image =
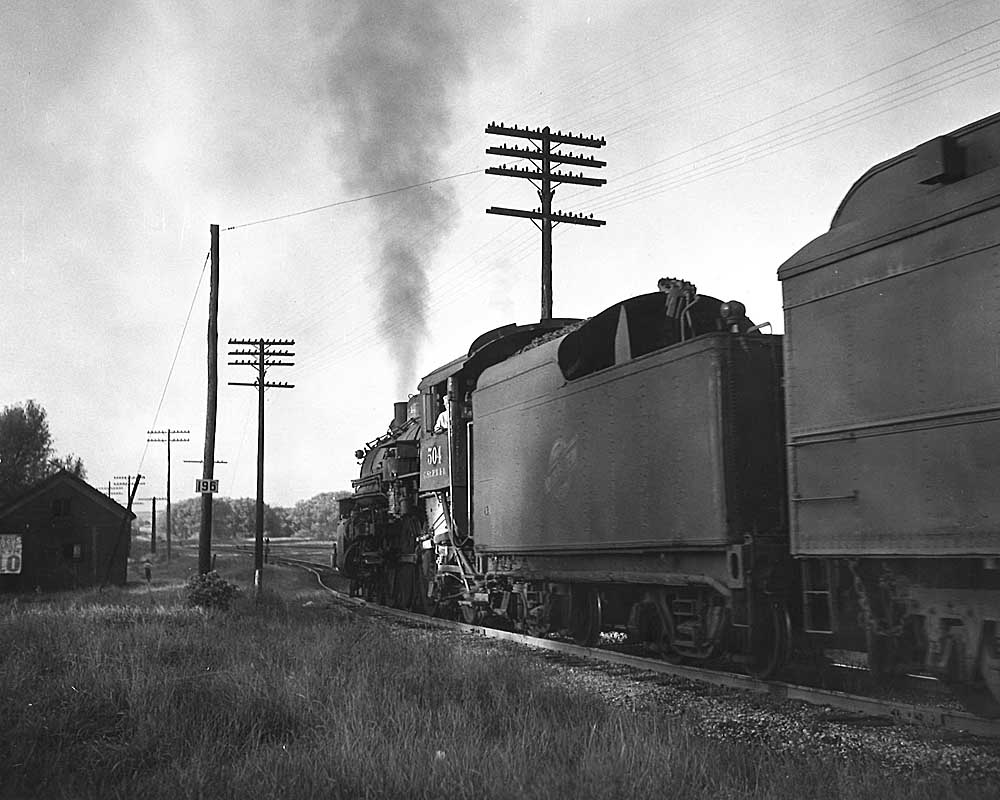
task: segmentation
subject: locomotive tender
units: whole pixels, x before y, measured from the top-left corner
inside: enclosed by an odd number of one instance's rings
[[[920,146],[869,170],[849,191],[828,230],[780,266],[786,334],[765,334],[747,318],[742,305],[699,295],[690,283],[666,278],[657,292],[625,300],[587,320],[552,320],[497,329],[478,338],[465,355],[427,375],[407,403],[398,403],[389,431],[356,453],[362,462],[354,496],[342,501],[337,560],[360,594],[395,605],[544,635],[555,631],[592,644],[604,630],[620,630],[667,658],[736,663],[762,678],[777,673],[794,652],[861,651],[876,676],[916,671],[946,679],[980,714],[1000,714],[1000,314],[1000,113]]]

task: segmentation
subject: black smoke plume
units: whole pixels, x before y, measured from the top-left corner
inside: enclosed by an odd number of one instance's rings
[[[428,0],[390,3],[359,0],[335,5],[345,24],[331,52],[327,77],[329,95],[336,108],[340,128],[333,145],[343,181],[352,194],[369,194],[428,181],[449,173],[441,154],[455,134],[451,108],[454,94],[467,75],[467,49],[462,30],[461,4]],[[428,327],[428,263],[458,211],[452,190],[444,183],[395,193],[373,201],[375,238],[380,250],[379,265],[370,277],[379,291],[379,306],[375,313],[379,332],[386,339],[395,362],[399,393],[412,391],[417,370],[418,349]]]

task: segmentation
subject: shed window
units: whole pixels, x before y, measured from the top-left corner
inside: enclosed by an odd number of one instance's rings
[[[83,561],[83,553],[82,544],[78,543],[68,543],[63,546],[63,555],[65,559],[73,561]]]

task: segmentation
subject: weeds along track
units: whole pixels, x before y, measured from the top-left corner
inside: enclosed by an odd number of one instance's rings
[[[290,557],[272,555],[269,562],[307,570],[315,576],[319,585],[339,604],[396,621],[401,624],[507,641],[548,652],[549,658],[571,666],[585,663],[632,670],[685,679],[699,683],[765,695],[776,701],[798,701],[835,710],[848,719],[854,718],[861,724],[909,724],[985,738],[1000,739],[1000,720],[990,720],[962,711],[933,704],[934,688],[921,693],[932,698],[919,703],[886,697],[875,697],[780,681],[762,681],[743,674],[667,662],[660,659],[621,652],[609,647],[585,647],[556,639],[532,637],[528,635],[436,618],[379,605],[348,595],[325,582],[331,571],[328,565]]]

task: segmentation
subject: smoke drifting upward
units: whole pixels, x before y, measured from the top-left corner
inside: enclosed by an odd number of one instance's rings
[[[441,154],[454,134],[450,98],[466,77],[468,52],[462,35],[460,6],[447,2],[423,0],[388,4],[359,0],[352,7],[338,3],[337,10],[347,22],[330,56],[327,89],[337,112],[340,131],[332,146],[346,188],[354,193],[367,194],[422,182],[447,173]],[[454,194],[444,183],[389,195],[374,202],[380,265],[370,277],[380,294],[376,320],[395,360],[398,393],[403,396],[415,386],[418,349],[427,332],[428,294],[427,265],[456,215]]]

